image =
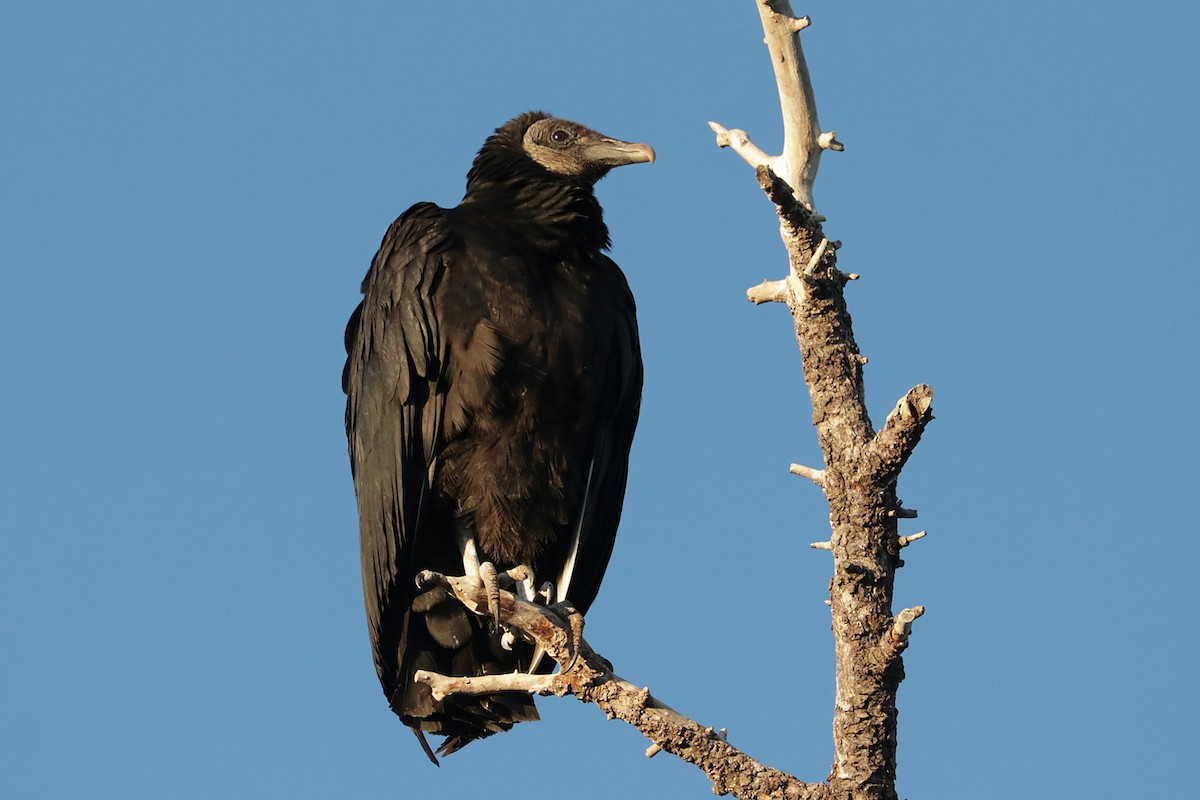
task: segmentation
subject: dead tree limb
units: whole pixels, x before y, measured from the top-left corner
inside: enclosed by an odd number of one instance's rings
[[[825,467],[821,470],[793,467],[793,471],[814,479],[830,503],[831,537],[812,546],[832,551],[834,566],[830,602],[836,654],[836,689],[833,727],[835,754],[828,784],[832,798],[896,798],[896,694],[904,673],[902,659],[913,621],[925,612],[923,606],[892,613],[893,587],[901,547],[925,534],[899,537],[897,522],[916,513],[902,507],[896,493],[896,480],[931,418],[932,389],[917,385],[902,398],[877,434],[865,405],[862,368],[866,361],[856,344],[843,290],[850,277],[837,269],[837,247],[830,247],[811,194],[822,149],[842,149],[834,134],[820,133],[813,91],[797,33],[810,23],[794,16],[787,0],[757,0],[780,94],[785,128],[784,153],[773,158],[760,151],[744,132],[710,122],[720,146],[730,146],[754,167],[761,187],[776,206],[790,265],[787,277],[748,290],[751,302],[784,301],[791,312]]]
[[[461,678],[419,670],[413,678],[430,686],[436,698],[456,693],[485,694],[506,691],[532,692],[543,695],[573,695],[581,701],[597,705],[611,719],[620,719],[634,726],[653,743],[645,755],[652,756],[662,749],[698,766],[712,782],[715,794],[731,794],[739,798],[787,798],[791,800],[816,800],[828,797],[828,787],[823,784],[805,784],[782,771],[762,765],[726,741],[724,734],[689,719],[652,696],[647,687],[639,687],[615,675],[609,662],[592,650],[582,635],[583,617],[568,607],[556,606],[551,609],[522,600],[508,592],[500,591],[500,616],[506,626],[541,648],[561,666],[555,675],[514,674]],[[425,572],[419,577],[423,586],[442,585],[451,591],[468,609],[483,616],[489,616],[487,591],[480,581]]]

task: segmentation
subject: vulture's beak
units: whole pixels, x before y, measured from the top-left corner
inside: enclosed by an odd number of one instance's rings
[[[602,137],[582,144],[584,157],[591,163],[607,167],[613,167],[637,163],[654,163],[656,155],[654,150],[649,144],[639,143],[630,143],[606,137]]]

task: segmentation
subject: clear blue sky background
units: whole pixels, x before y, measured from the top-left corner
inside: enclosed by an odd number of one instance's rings
[[[620,262],[638,297],[648,379],[625,516],[607,583],[589,621],[589,640],[625,674],[759,758],[811,781],[826,777],[831,759],[832,658],[826,597],[829,556],[806,546],[828,534],[823,497],[786,465],[820,460],[786,310],[748,305],[743,289],[786,268],[772,210],[743,161],[715,147],[706,119],[745,129],[770,151],[781,141],[775,89],[753,3],[527,3],[6,3],[0,13],[0,453],[0,797],[386,798],[491,792],[587,798],[711,796],[700,774],[666,754],[647,762],[639,734],[570,699],[542,701],[543,721],[473,746],[434,769],[384,703],[370,662],[360,596],[356,519],[342,430],[342,328],[385,226],[415,200],[457,203],[473,153],[494,126],[537,107],[658,148],[659,164],[622,169],[599,186]],[[1198,122],[1196,3],[1018,2],[997,6],[947,2],[797,3],[815,22],[804,35],[824,126],[837,129],[848,151],[824,158],[815,196],[847,269],[864,276],[848,288],[876,423],[912,384],[932,384],[937,418],[901,479],[900,496],[921,514],[902,531],[929,529],[898,578],[897,607],[922,603],[901,692],[900,794],[915,798],[1181,797],[1195,784],[1197,562]]]

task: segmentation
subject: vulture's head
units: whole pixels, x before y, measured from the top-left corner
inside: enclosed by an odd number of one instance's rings
[[[578,123],[553,117],[543,112],[534,111],[520,115],[498,128],[481,149],[472,172],[479,172],[489,160],[508,160],[515,156],[523,156],[553,174],[590,186],[599,180],[613,168],[628,164],[654,162],[656,152],[647,144],[627,142],[605,136]]]
[[[654,162],[656,152],[647,144],[626,142],[608,137],[577,123],[546,116],[531,123],[522,135],[522,148],[531,159],[553,173],[594,183],[615,167],[629,164]]]

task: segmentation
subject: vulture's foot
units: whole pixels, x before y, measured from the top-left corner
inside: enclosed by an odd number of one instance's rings
[[[545,582],[536,590],[533,569],[528,565],[518,565],[498,575],[503,587],[511,590],[522,600],[549,608],[554,595],[553,583]],[[506,650],[511,650],[518,636],[510,630],[505,630],[501,638],[501,646]],[[535,670],[545,652],[539,646],[535,648],[529,671]]]
[[[542,605],[548,605],[550,594],[546,592],[550,584],[544,584],[542,590],[535,591],[533,571],[529,565],[519,565],[499,574],[498,578],[504,588],[512,590],[521,600]],[[505,630],[501,639],[501,646],[506,650],[510,650],[518,637],[510,630]]]

